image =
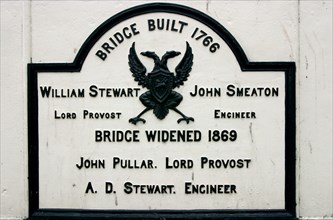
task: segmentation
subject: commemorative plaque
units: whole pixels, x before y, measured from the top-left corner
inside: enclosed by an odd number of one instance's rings
[[[73,63],[28,64],[29,94],[29,171],[30,219],[77,219],[122,218],[245,218],[295,218],[295,64],[291,62],[249,62],[241,47],[233,37],[221,24],[199,11],[180,5],[157,3],[138,6],[119,13],[100,25],[83,44]]]

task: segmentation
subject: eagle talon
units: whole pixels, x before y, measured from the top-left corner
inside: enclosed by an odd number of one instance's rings
[[[188,125],[190,121],[194,122],[194,118],[185,116],[184,117],[177,120],[177,123],[180,123],[182,121],[186,121],[186,122]]]
[[[130,117],[129,122],[135,125],[139,122],[142,121],[144,124],[146,121],[146,120],[139,117],[133,117],[135,118],[131,118]]]

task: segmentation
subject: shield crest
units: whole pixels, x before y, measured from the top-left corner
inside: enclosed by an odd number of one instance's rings
[[[169,95],[172,90],[173,84],[173,75],[171,72],[161,69],[157,71],[155,71],[150,73],[148,77],[150,78],[149,80],[149,84],[150,90],[154,98],[160,103],[164,102],[165,100]]]

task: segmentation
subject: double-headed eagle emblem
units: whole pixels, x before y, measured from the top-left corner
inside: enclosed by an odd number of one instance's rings
[[[168,51],[163,55],[161,59],[152,51],[141,52],[141,55],[154,59],[154,67],[151,73],[146,74],[147,71],[145,67],[141,62],[138,57],[135,50],[135,43],[133,43],[129,51],[129,55],[128,55],[130,70],[133,74],[134,80],[137,81],[139,86],[145,87],[149,90],[141,95],[139,98],[142,103],[146,108],[137,116],[129,119],[129,122],[135,124],[141,120],[144,124],[146,120],[140,117],[148,111],[152,110],[156,117],[161,120],[165,118],[169,112],[169,108],[182,116],[177,122],[185,121],[188,123],[195,120],[194,119],[185,115],[176,108],[182,100],[184,96],[172,90],[184,84],[188,77],[193,65],[193,56],[192,49],[187,41],[186,44],[186,51],[182,59],[175,69],[175,74],[169,71],[167,64],[168,59],[178,56],[181,52],[173,51]]]

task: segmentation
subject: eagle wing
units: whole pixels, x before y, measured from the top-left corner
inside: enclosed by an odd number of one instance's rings
[[[184,81],[186,81],[192,68],[193,62],[193,56],[192,49],[189,44],[190,43],[186,42],[186,51],[183,58],[177,66],[175,70],[176,71],[176,75],[174,78],[174,83],[173,88],[179,87],[180,86],[184,84]]]
[[[143,87],[147,87],[146,72],[147,71],[145,67],[141,62],[138,57],[136,53],[135,47],[135,43],[134,41],[129,51],[129,53],[128,57],[129,61],[128,63],[130,67],[130,71],[134,74],[131,75],[135,78],[133,79],[139,83],[137,84]]]

